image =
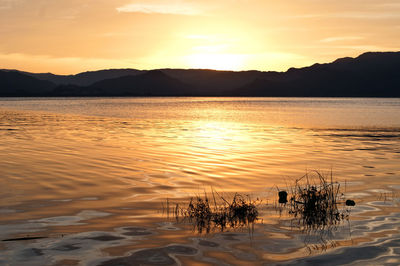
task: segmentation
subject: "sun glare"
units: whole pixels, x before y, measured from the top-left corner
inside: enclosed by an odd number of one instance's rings
[[[187,56],[187,61],[190,68],[201,69],[229,70],[240,70],[244,67],[245,56],[236,54],[223,54],[205,53],[200,54],[194,54]]]

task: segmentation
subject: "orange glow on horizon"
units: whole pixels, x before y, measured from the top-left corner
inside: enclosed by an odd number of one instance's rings
[[[187,57],[189,67],[196,69],[203,69],[226,70],[233,70],[237,71],[243,69],[245,57],[241,55],[229,54],[214,54],[210,53],[208,54],[194,54]]]
[[[2,39],[0,47],[0,69],[16,69],[34,72],[52,72],[56,74],[75,74],[83,71],[114,68],[156,69],[161,68],[202,68],[222,70],[268,70],[285,71],[291,67],[300,67],[318,63],[330,62],[338,58],[348,56],[354,57],[366,51],[396,51],[400,45],[400,5],[388,0],[372,0],[362,4],[357,0],[350,0],[345,3],[303,0],[286,3],[269,0],[235,1],[228,0],[195,2],[190,0],[182,0],[171,2],[160,0],[143,1],[139,0],[99,1],[95,2],[87,0],[73,1],[60,0],[55,2],[43,1],[39,4],[32,1],[0,1],[0,35]]]

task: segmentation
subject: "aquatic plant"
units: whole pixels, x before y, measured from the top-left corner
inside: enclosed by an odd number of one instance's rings
[[[325,230],[330,230],[344,219],[348,219],[350,214],[350,209],[344,206],[354,206],[355,202],[351,200],[343,201],[342,199],[343,195],[340,191],[340,184],[334,181],[331,174],[330,180],[315,170],[312,174],[308,173],[295,181],[294,185],[287,190],[278,190],[279,211],[287,210],[288,214],[293,217],[292,224],[306,231],[314,230],[319,233]],[[180,207],[178,203],[173,209],[173,215],[178,222],[188,222],[194,225],[194,230],[200,233],[204,232],[208,233],[216,229],[223,231],[229,228],[238,228],[254,224],[259,218],[259,208],[261,200],[252,201],[249,196],[246,196],[236,193],[229,201],[215,191],[212,191],[212,202],[208,197],[207,192],[202,196],[196,196],[191,198],[189,203],[185,204]],[[167,205],[168,217],[170,212],[170,204],[167,199]],[[343,208],[338,207],[343,203]]]
[[[296,181],[294,186],[291,189],[290,198],[287,206],[289,210],[289,214],[293,216],[298,220],[298,224],[307,230],[316,230],[339,224],[344,219],[348,219],[349,215],[349,210],[344,208],[340,209],[339,204],[341,201],[340,197],[344,195],[340,192],[340,184],[337,182],[333,182],[332,173],[329,180],[317,171],[313,171],[314,175],[308,173]]]
[[[304,233],[304,243],[309,252],[316,251],[323,251],[336,246],[334,239],[334,233],[338,228],[342,221],[349,221],[351,207],[356,205],[354,200],[349,199],[345,200],[344,195],[340,189],[340,183],[334,182],[332,173],[328,177],[323,175],[317,171],[313,171],[307,173],[303,176],[295,181],[294,185],[288,188],[288,192],[278,189],[279,203],[277,210],[282,213],[283,210],[287,210],[288,216],[294,218],[290,220],[292,228],[298,229]]]
[[[228,228],[235,228],[247,226],[255,222],[258,218],[259,214],[256,205],[256,201],[252,201],[249,197],[246,197],[236,192],[232,199],[228,201],[224,197],[213,191],[212,193],[214,206],[210,207],[210,202],[206,193],[203,198],[200,196],[192,197],[186,208],[180,208],[178,204],[176,206],[174,210],[175,219],[179,220],[188,221],[194,225],[194,230],[200,233],[206,232],[208,233],[218,228],[221,232]],[[221,204],[217,204],[215,193],[218,197],[218,200],[222,202]]]

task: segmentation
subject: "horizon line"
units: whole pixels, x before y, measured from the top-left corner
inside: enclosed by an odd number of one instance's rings
[[[312,64],[306,65],[299,67],[290,67],[285,70],[287,71],[271,70],[256,70],[258,69],[229,70],[206,68],[177,68],[169,67],[149,69],[129,68],[103,68],[88,70],[82,72],[78,72],[73,74],[57,74],[54,72],[32,72],[24,70],[14,69],[10,69],[0,68],[0,70],[5,71],[15,71],[36,74],[51,74],[59,76],[73,76],[84,73],[112,70],[136,70],[146,72],[156,70],[201,70],[205,71],[226,72],[266,72],[285,73],[292,69],[296,69],[305,68],[320,64],[327,64],[332,63],[340,59],[348,58],[355,59],[365,54],[372,53],[396,53],[400,51],[369,51],[361,53],[354,57],[348,56],[343,57],[339,57],[333,60],[326,62],[317,62]]]

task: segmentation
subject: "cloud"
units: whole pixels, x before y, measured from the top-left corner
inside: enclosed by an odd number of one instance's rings
[[[400,13],[396,12],[387,12],[379,11],[381,12],[376,11],[378,12],[353,12],[345,13],[347,12],[339,13],[315,14],[307,14],[290,16],[289,18],[293,18],[295,19],[299,18],[301,19],[324,18],[355,19],[381,20],[386,19],[399,19],[400,17]]]
[[[154,4],[138,3],[129,4],[115,8],[119,12],[137,13],[154,14],[162,14],[185,15],[192,16],[194,15],[198,15],[202,13],[199,9],[192,5],[183,3],[177,4]]]
[[[364,39],[363,37],[357,36],[339,36],[337,37],[331,37],[325,38],[321,40],[320,41],[320,42],[327,43],[340,41],[344,41],[359,40]]]
[[[15,1],[11,0],[0,0],[0,10],[4,10],[11,9]]]
[[[382,46],[372,45],[346,45],[342,46],[333,46],[330,48],[341,49],[355,50],[362,51],[393,51],[397,49],[393,48],[387,47]]]

